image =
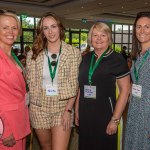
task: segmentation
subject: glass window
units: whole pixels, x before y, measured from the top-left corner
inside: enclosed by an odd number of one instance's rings
[[[117,52],[121,52],[121,44],[115,44],[114,46],[114,50]]]
[[[69,32],[65,32],[65,41],[66,43],[70,43],[69,36]]]
[[[129,26],[127,25],[123,25],[123,33],[129,33]]]
[[[129,34],[123,34],[123,39],[122,43],[128,43],[129,36],[127,35]]]
[[[130,39],[129,43],[132,43],[132,34],[130,34]]]
[[[122,25],[120,25],[116,24],[115,27],[115,32],[118,33],[122,33]]]
[[[33,29],[34,27],[34,18],[32,17],[28,17],[26,18],[22,18],[22,28],[26,28]]]
[[[121,40],[121,36],[122,38],[121,34],[115,34],[115,43],[121,43],[122,41]]]
[[[130,49],[132,49],[128,46],[131,45],[132,45],[132,31],[133,25],[123,24],[112,24],[112,31],[114,31],[112,35],[113,37],[113,43],[112,47],[113,47],[115,51],[119,52],[121,51],[121,47],[125,45],[126,46]]]
[[[79,43],[79,33],[72,33],[72,43]]]
[[[80,44],[85,43],[87,43],[87,38],[88,34],[86,33],[82,33],[80,34],[81,36],[80,40],[81,38],[80,43]]]
[[[36,23],[36,27],[37,27],[38,23],[40,19],[41,18],[35,18]]]
[[[26,42],[33,42],[33,32],[31,31],[23,31],[23,41]]]
[[[133,27],[134,26],[130,25],[130,33],[134,32],[133,31]]]
[[[132,48],[132,44],[129,44],[129,51],[131,54]]]
[[[112,26],[112,32],[116,31],[114,29],[115,25],[113,23]]]

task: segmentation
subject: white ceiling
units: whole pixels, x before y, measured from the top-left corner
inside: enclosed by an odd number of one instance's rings
[[[150,11],[150,1],[148,0],[1,0],[0,3],[0,8],[3,9],[9,10],[13,10],[19,15],[23,13],[25,13],[29,16],[34,16],[39,17],[44,13],[50,11],[54,12],[55,13],[61,17],[65,19],[82,20],[82,18],[86,18],[89,21],[97,21],[97,20],[109,22],[128,23],[132,23],[135,18],[136,13],[140,11]]]

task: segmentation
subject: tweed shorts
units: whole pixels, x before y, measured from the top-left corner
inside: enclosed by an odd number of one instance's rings
[[[37,107],[39,106],[33,105],[31,104],[29,109],[30,115],[31,124],[33,128],[38,129],[50,129],[50,128],[55,126],[59,126],[63,125],[61,123],[62,116],[64,112],[64,110],[59,112],[53,113],[46,112],[42,110],[42,107]],[[71,115],[71,128],[73,125],[73,112]]]

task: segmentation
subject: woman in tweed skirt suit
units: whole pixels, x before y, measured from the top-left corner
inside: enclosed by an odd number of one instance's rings
[[[67,44],[63,41],[64,37],[64,28],[59,18],[55,14],[51,13],[47,13],[40,19],[37,30],[37,35],[31,53],[29,52],[27,57],[27,61],[28,79],[30,91],[30,115],[32,127],[34,128],[40,142],[42,150],[67,150],[69,140],[70,136],[71,128],[73,122],[73,118],[72,110],[77,92],[78,84],[78,70],[79,64],[81,60],[81,56],[79,50]]]

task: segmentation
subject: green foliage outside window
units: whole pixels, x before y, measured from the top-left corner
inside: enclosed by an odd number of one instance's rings
[[[121,47],[119,45],[115,44],[116,45],[112,44],[112,48],[113,48],[115,49],[113,50],[119,53],[121,52]],[[114,48],[114,47],[115,47],[116,48]]]
[[[24,31],[23,33],[24,41],[25,42],[33,42],[33,32]]]
[[[22,28],[24,28],[33,29],[34,27],[34,18],[29,17],[27,18],[22,19]]]

